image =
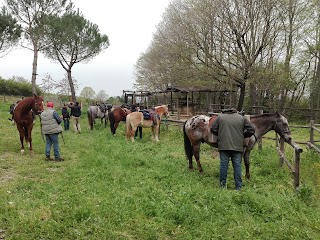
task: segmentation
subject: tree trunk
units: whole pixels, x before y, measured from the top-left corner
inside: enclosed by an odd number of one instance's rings
[[[76,102],[76,98],[74,84],[72,80],[71,71],[71,70],[70,68],[67,72],[68,79],[71,91],[72,102]]]
[[[237,110],[240,111],[243,109],[243,105],[245,96],[246,85],[245,82],[243,83],[241,83],[240,88],[240,94],[238,103]]]
[[[33,56],[32,73],[31,81],[32,85],[32,93],[35,94],[36,94],[36,85],[37,69],[38,52],[38,47],[37,42],[34,41],[33,44],[34,49],[33,51],[34,55]]]

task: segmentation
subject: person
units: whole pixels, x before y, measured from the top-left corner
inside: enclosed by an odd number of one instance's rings
[[[217,137],[218,148],[220,156],[220,186],[225,188],[227,183],[227,176],[229,160],[231,158],[232,163],[234,172],[234,176],[235,186],[236,190],[241,190],[242,186],[241,167],[241,161],[243,153],[244,147],[244,138],[250,137],[254,134],[255,130],[254,126],[248,119],[237,112],[235,108],[222,110],[222,112],[213,123],[211,127],[211,132],[219,137]]]
[[[58,136],[63,130],[60,124],[62,121],[57,112],[53,109],[54,105],[53,102],[48,102],[47,105],[47,109],[40,114],[41,124],[41,130],[43,135],[44,133],[46,141],[46,145],[45,152],[46,160],[62,161],[64,160],[60,155],[60,151],[59,147]],[[51,147],[53,145],[54,158],[53,160],[50,156]]]
[[[70,115],[66,105],[65,103],[62,109],[62,116],[64,123],[64,130],[69,130]]]
[[[133,112],[136,112],[141,110],[140,106],[138,105],[140,104],[135,105],[137,104],[132,104],[130,109],[132,113]],[[138,132],[139,134],[140,139],[142,139],[142,127],[140,126],[138,126],[135,132],[135,137],[136,137],[138,136]]]
[[[81,115],[81,105],[80,107],[79,102],[76,102],[75,105],[72,103],[69,104],[69,108],[71,109],[71,113],[70,115],[72,116],[73,122],[74,131],[77,133],[81,133],[80,119]]]

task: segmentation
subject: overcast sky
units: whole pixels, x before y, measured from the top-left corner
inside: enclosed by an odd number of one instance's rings
[[[101,53],[88,63],[84,64],[79,63],[74,65],[72,72],[73,77],[78,81],[79,85],[76,95],[79,95],[83,87],[92,87],[96,93],[103,89],[109,96],[121,96],[123,90],[133,90],[134,79],[133,70],[135,64],[140,54],[145,51],[151,42],[153,33],[156,31],[156,27],[161,20],[164,12],[170,1],[171,0],[73,0],[75,6],[79,8],[83,13],[85,18],[98,25],[101,33],[105,34],[109,37],[110,45],[108,49]],[[7,56],[0,58],[0,76],[4,78],[9,78],[13,76],[21,76],[31,81],[33,52],[31,51],[19,48],[10,52]],[[65,77],[65,72],[59,64],[46,59],[40,54],[38,62],[38,69],[37,84],[41,84],[41,80],[46,74],[50,74],[55,80],[60,80]],[[4,1],[0,0],[0,6],[2,6]]]

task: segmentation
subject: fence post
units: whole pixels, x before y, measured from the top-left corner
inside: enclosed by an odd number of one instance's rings
[[[311,120],[310,123],[310,143],[314,144],[314,120]]]
[[[278,134],[276,134],[276,135],[276,146],[279,147],[280,153],[281,151],[279,162],[280,166],[282,167],[284,163],[284,140],[281,136],[279,140]],[[280,143],[280,147],[279,145]]]
[[[300,154],[301,150],[295,148],[295,164],[294,181],[294,186],[296,189],[299,185],[300,169]]]
[[[258,148],[261,152],[262,150],[262,136],[258,141]],[[259,114],[263,114],[263,110],[259,110]]]

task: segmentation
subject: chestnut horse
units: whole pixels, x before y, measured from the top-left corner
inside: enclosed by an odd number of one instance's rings
[[[28,142],[29,146],[30,153],[32,154],[32,135],[31,135],[33,127],[33,113],[37,115],[39,115],[43,110],[43,98],[42,96],[38,96],[34,94],[34,96],[25,98],[19,102],[16,106],[14,110],[13,115],[14,122],[15,122],[20,135],[21,149],[21,153],[24,153],[24,139]]]
[[[213,122],[217,117],[217,115],[210,117],[203,115],[199,115],[193,117],[185,122],[183,127],[184,137],[184,146],[186,155],[189,162],[189,169],[193,169],[192,160],[193,155],[196,160],[199,172],[202,173],[203,171],[200,161],[200,143],[205,142],[213,147],[217,147],[217,137],[212,134],[210,130]],[[251,151],[258,140],[269,131],[273,130],[281,136],[287,143],[291,144],[291,133],[289,128],[287,119],[283,116],[277,112],[272,114],[268,113],[255,115],[246,116],[250,118],[250,122],[255,126],[255,134],[249,138],[245,139],[246,147],[244,147],[243,157],[246,170],[246,178],[250,180],[250,173],[249,169],[250,165],[250,155]]]
[[[126,121],[126,116],[131,112],[130,110],[126,108],[117,107],[113,109],[108,115],[110,123],[110,126],[111,132],[114,136],[116,134],[116,130],[118,126],[121,121]]]
[[[145,128],[148,127],[152,127],[152,140],[159,141],[159,132],[161,120],[161,118],[164,114],[167,118],[169,115],[169,113],[167,105],[162,105],[154,108],[154,110],[146,110],[149,111],[153,116],[154,114],[153,119],[145,119],[144,116],[143,112],[133,112],[127,115],[126,120],[126,135],[128,141],[130,138],[133,143],[134,141],[134,134],[138,126]]]

